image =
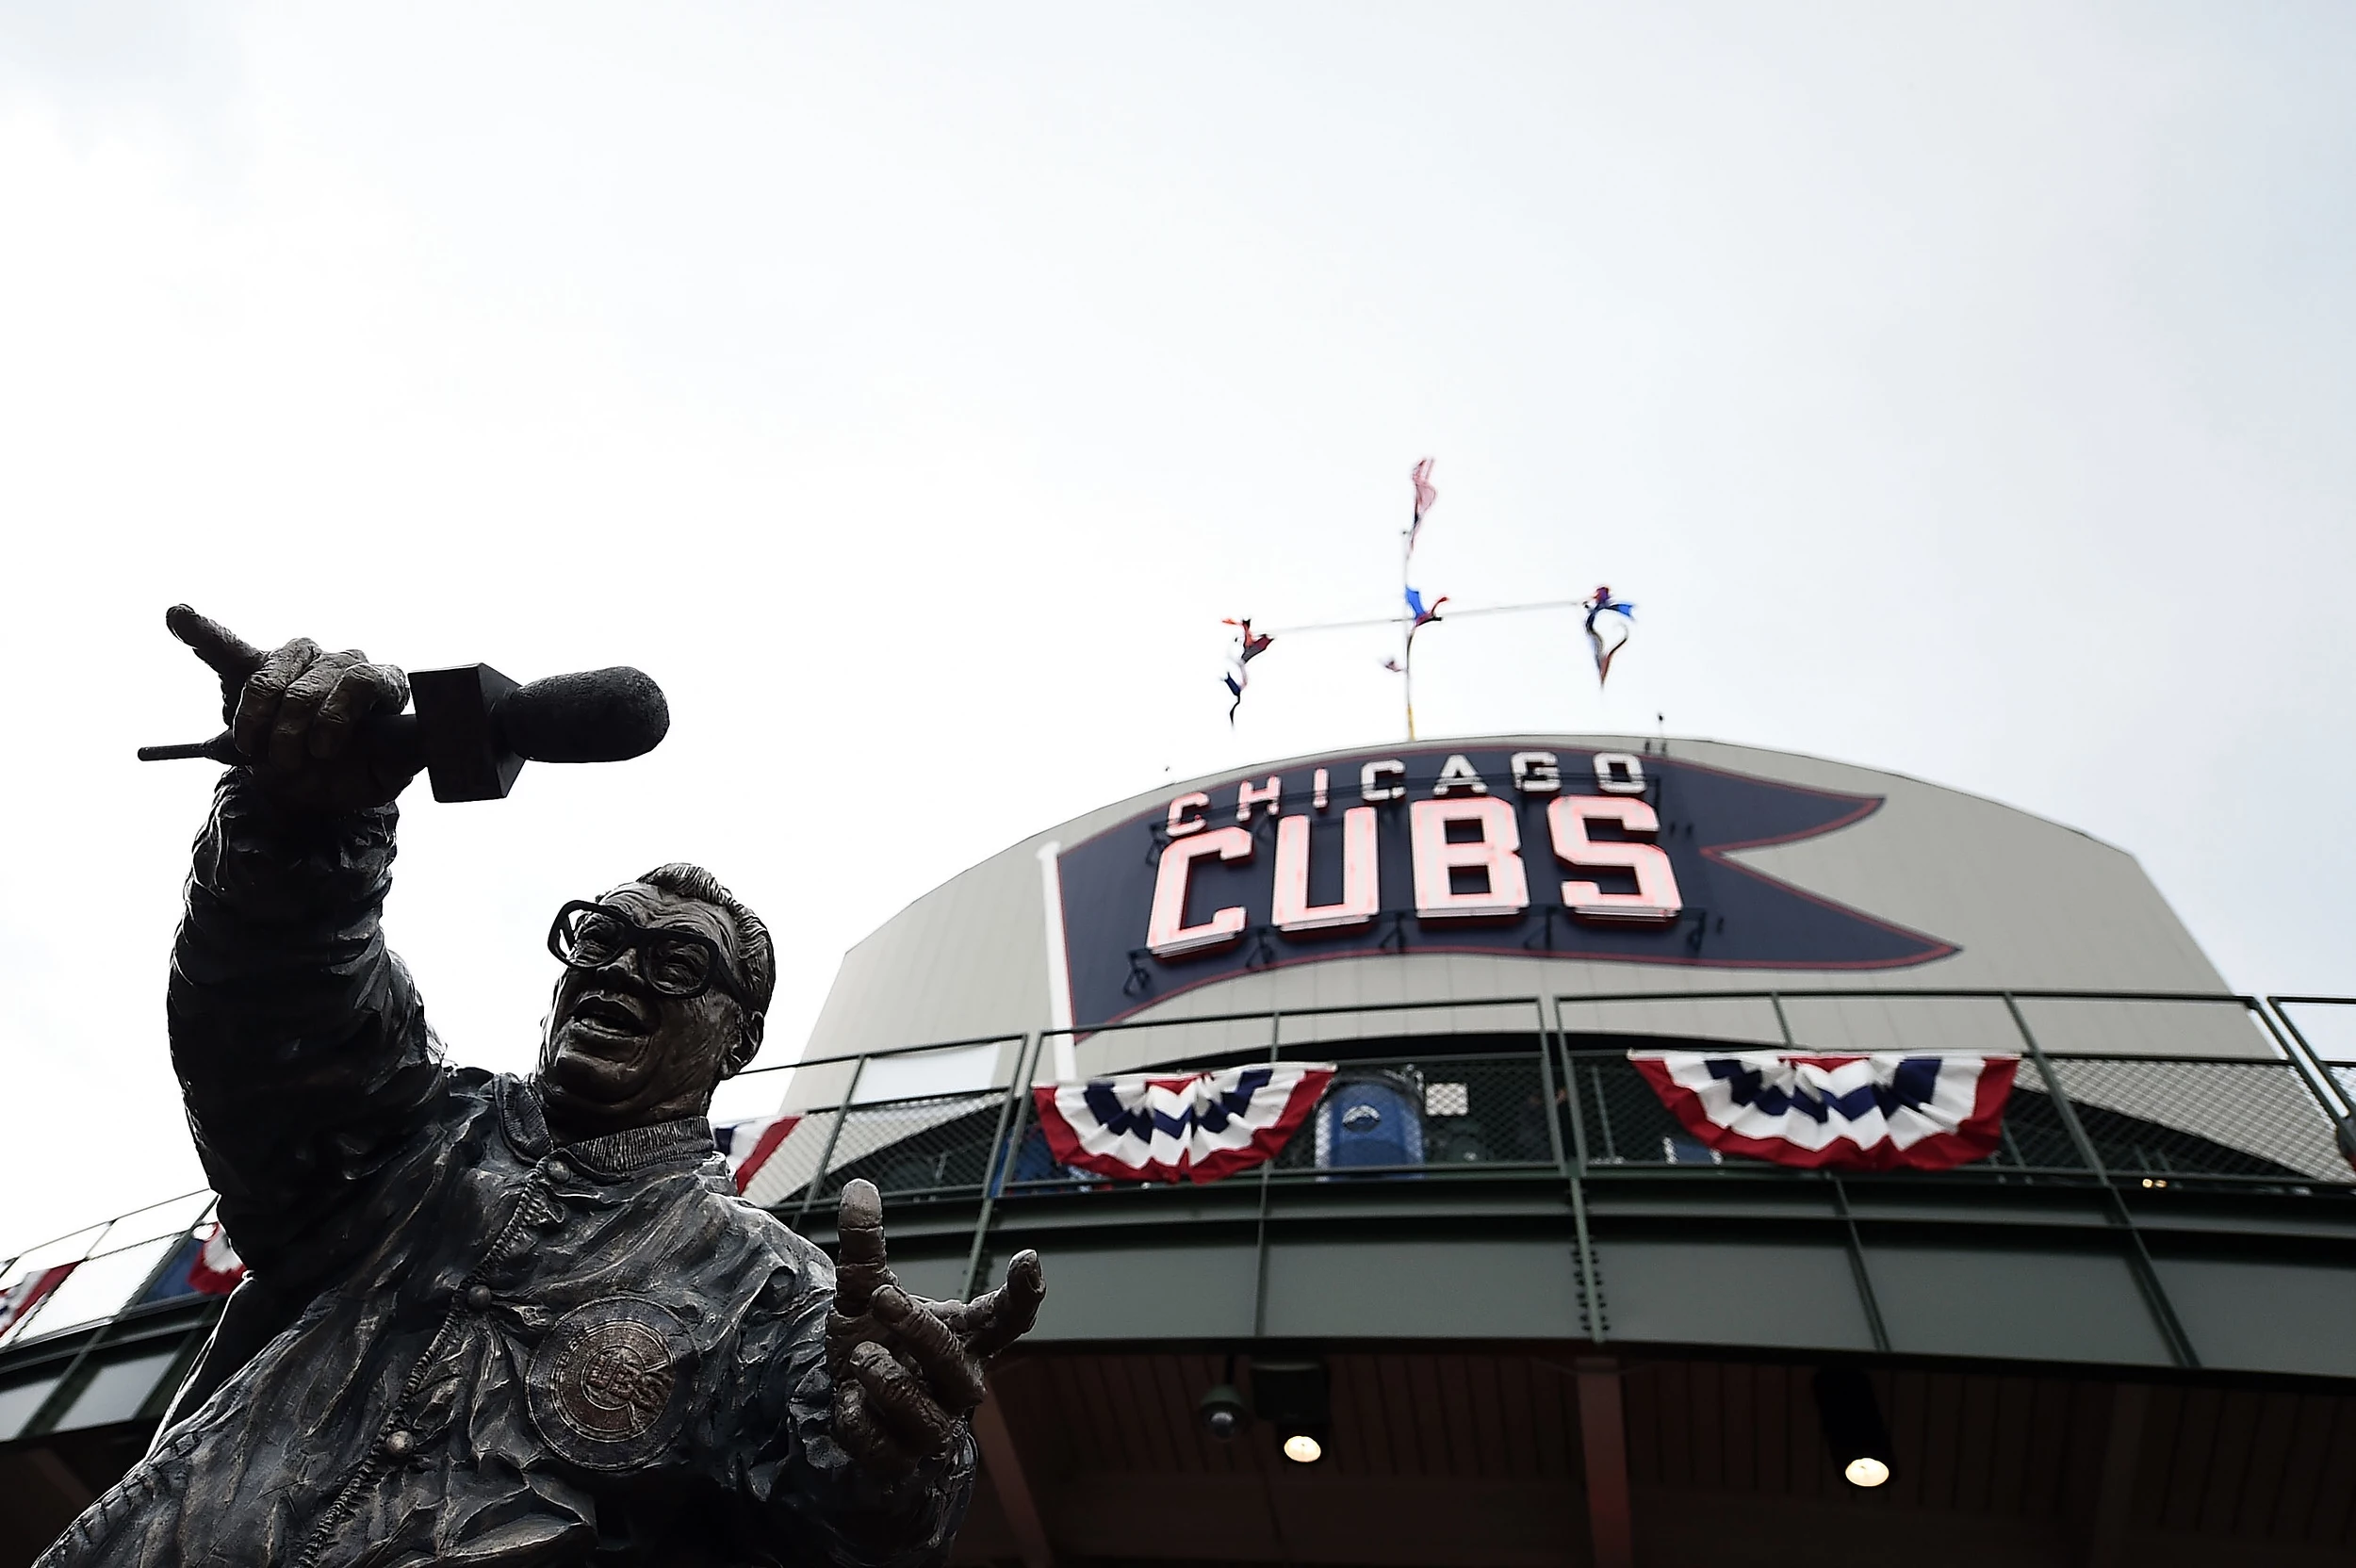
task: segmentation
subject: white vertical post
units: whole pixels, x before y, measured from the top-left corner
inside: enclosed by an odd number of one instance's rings
[[[1049,1027],[1054,1044],[1054,1075],[1056,1082],[1070,1082],[1077,1077],[1075,1042],[1072,1033],[1073,1021],[1058,864],[1061,842],[1053,841],[1039,846],[1037,854],[1040,871]]]

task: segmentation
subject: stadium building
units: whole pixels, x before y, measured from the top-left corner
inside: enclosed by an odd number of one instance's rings
[[[1697,741],[1507,735],[1290,759],[1127,799],[1025,840],[941,884],[851,948],[775,1117],[721,1133],[746,1195],[825,1244],[843,1181],[876,1182],[903,1282],[931,1296],[984,1287],[1022,1246],[1046,1255],[1051,1298],[975,1421],[986,1474],[956,1556],[963,1563],[1537,1568],[1773,1564],[2324,1564],[2356,1548],[2356,1073],[2308,1048],[2302,1000],[2233,994],[2128,853],[2015,808],[1899,776],[1796,755]],[[0,1561],[23,1562],[137,1454],[218,1311],[221,1253],[196,1196],[22,1255],[0,1359]]]

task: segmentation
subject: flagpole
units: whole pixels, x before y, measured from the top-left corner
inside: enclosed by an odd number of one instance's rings
[[[1407,618],[1401,667],[1407,738],[1412,743],[1416,739],[1413,702],[1412,677],[1412,653],[1415,624],[1411,613]],[[1411,529],[1402,533],[1402,602],[1412,582],[1412,552],[1415,537],[1415,525],[1411,521]]]

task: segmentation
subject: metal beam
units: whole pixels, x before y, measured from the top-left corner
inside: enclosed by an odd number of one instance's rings
[[[2119,1568],[2125,1560],[2125,1537],[2130,1520],[2151,1390],[2144,1384],[2121,1383],[2115,1386],[2097,1499],[2086,1559],[2086,1568]]]
[[[1584,1111],[1577,1079],[1577,1065],[1570,1055],[1561,1020],[1561,998],[1552,998],[1552,1036],[1542,1041],[1542,1062],[1558,1052],[1563,1073],[1562,1106],[1572,1133],[1572,1147],[1565,1155],[1557,1131],[1555,1149],[1558,1164],[1564,1166],[1568,1195],[1572,1208],[1579,1295],[1579,1316],[1587,1340],[1599,1347],[1605,1342],[1608,1329],[1584,1188],[1589,1158],[1584,1131]],[[1550,1107],[1555,1095],[1550,1083],[1546,1089]],[[1540,1014],[1542,1029],[1547,1021],[1543,1004]],[[1549,1111],[1550,1128],[1557,1119]]]
[[[1580,1357],[1575,1364],[1594,1568],[1633,1568],[1632,1521],[1619,1362],[1608,1357]]]
[[[1024,1035],[1018,1045],[1007,1093],[986,1156],[983,1190],[963,1278],[962,1298],[970,1300],[978,1293],[986,1245],[998,1194],[1015,1179],[1014,1167],[1023,1130],[1023,1119],[1039,1053],[1044,1049],[1044,1033]]]
[[[2131,1208],[2080,1121],[2053,1067],[2031,1029],[2014,993],[2005,992],[2003,1000],[2041,1079],[2059,1120],[2106,1199],[2110,1218],[2124,1237],[2126,1264],[2146,1302],[2163,1342],[2177,1367],[2199,1368],[2201,1362],[2164,1288]]]
[[[980,1450],[984,1468],[996,1493],[1024,1568],[1054,1568],[1054,1554],[1036,1498],[994,1390],[972,1414],[972,1429]]]

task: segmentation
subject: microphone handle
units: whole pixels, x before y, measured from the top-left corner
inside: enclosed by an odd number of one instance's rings
[[[205,742],[145,746],[138,748],[138,760],[144,761],[192,760],[212,760],[227,765],[236,765],[245,760],[236,752],[230,733],[225,730]]]
[[[416,773],[424,767],[424,752],[417,716],[411,713],[370,718],[362,727],[357,740],[365,752]],[[138,758],[140,761],[209,760],[227,766],[242,765],[251,760],[238,750],[230,732],[225,729],[205,742],[139,747]]]

